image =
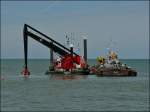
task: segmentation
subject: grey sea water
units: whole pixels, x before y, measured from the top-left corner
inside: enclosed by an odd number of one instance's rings
[[[49,64],[49,60],[29,60],[29,66],[31,74],[30,78],[23,78],[20,73],[23,68],[24,60],[1,60],[1,77],[5,78],[1,80],[1,111],[84,111],[143,111],[149,111],[149,60],[120,60],[123,62],[135,69],[136,69],[138,73],[137,77],[97,77],[92,75],[90,76],[77,76],[73,79],[69,80],[65,80],[60,75],[59,77],[44,75],[45,72],[48,68]],[[91,65],[97,62],[95,60],[88,60]]]

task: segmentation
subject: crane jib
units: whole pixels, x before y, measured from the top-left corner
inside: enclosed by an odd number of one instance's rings
[[[25,66],[25,70],[24,70],[26,74],[29,74],[28,68],[27,64],[28,65],[27,61],[28,57],[28,37],[29,37],[37,41],[43,45],[53,50],[53,51],[61,56],[65,56],[66,55],[71,54],[72,51],[64,46],[58,42],[56,41],[44,34],[32,27],[26,24],[24,24],[23,34],[24,46],[24,50]],[[77,56],[79,55],[74,52],[72,53],[76,56]],[[33,31],[37,33],[30,32]],[[29,29],[32,31],[27,30]],[[38,35],[40,34],[41,36]]]

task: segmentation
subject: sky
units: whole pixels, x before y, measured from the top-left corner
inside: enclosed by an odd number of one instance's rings
[[[24,58],[23,39],[23,25],[26,23],[39,30],[59,42],[63,44],[65,43],[65,37],[66,31],[69,36],[72,31],[74,35],[76,45],[78,41],[82,48],[82,37],[83,35],[87,37],[88,45],[88,58],[95,58],[100,55],[106,56],[108,49],[106,48],[111,48],[118,52],[118,57],[122,59],[149,59],[149,2],[147,1],[1,1],[1,58]],[[34,40],[29,38],[29,49],[28,54],[29,58],[49,58],[49,49]],[[83,50],[81,48],[81,56]]]

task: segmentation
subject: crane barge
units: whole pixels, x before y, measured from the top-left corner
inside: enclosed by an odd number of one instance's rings
[[[24,71],[23,69],[22,74],[25,76],[29,76],[30,74],[28,66],[28,39],[29,37],[33,39],[50,49],[50,53],[51,57],[50,62],[51,65],[49,69],[46,73],[47,74],[55,74],[59,73],[64,74],[64,73],[77,74],[75,73],[85,75],[89,74],[90,70],[89,72],[87,61],[87,41],[88,40],[84,39],[84,57],[83,57],[79,55],[73,51],[73,45],[71,44],[69,49],[63,45],[46,35],[42,33],[36,29],[26,24],[24,24],[23,34],[24,46],[24,56],[25,62]],[[53,56],[53,52],[54,52],[60,55],[60,60],[58,61],[54,61]]]

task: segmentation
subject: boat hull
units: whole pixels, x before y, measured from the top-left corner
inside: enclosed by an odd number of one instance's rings
[[[88,70],[80,70],[76,71],[67,72],[61,71],[46,71],[46,73],[44,74],[48,75],[52,74],[50,75],[55,75],[56,73],[56,75],[60,74],[65,75],[89,75],[90,71]]]
[[[131,69],[121,69],[123,70],[115,69],[108,69],[104,68],[106,69],[101,69],[96,71],[95,74],[98,76],[109,76],[113,77],[113,76],[117,77],[121,77],[132,76],[137,76],[137,72]]]

